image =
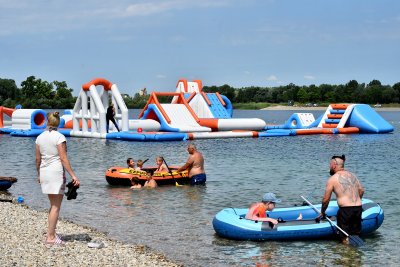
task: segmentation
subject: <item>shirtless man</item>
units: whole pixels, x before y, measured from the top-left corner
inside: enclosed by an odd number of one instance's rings
[[[334,192],[336,196],[339,209],[337,215],[337,225],[350,235],[359,235],[361,231],[362,197],[365,191],[358,179],[354,174],[344,169],[345,155],[341,156],[333,156],[330,162],[330,174],[332,175],[327,181],[324,195],[322,201],[322,205],[320,217],[325,216],[325,212],[328,207],[332,192]],[[338,231],[343,243],[348,244],[349,242],[348,238],[340,231]]]
[[[188,173],[190,178],[190,184],[193,185],[205,185],[206,181],[206,176],[204,168],[204,160],[203,155],[199,152],[197,150],[195,145],[194,144],[190,144],[187,146],[187,150],[189,154],[189,157],[186,163],[181,167],[177,170],[177,172],[181,172],[187,169],[188,169]]]

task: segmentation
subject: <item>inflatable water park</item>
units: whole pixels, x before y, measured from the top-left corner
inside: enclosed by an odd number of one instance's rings
[[[317,220],[316,218],[319,213],[317,211],[321,209],[321,204],[313,206],[297,206],[285,208],[277,208],[272,211],[268,211],[267,215],[272,218],[277,218],[279,223],[276,226],[269,222],[261,222],[244,219],[248,209],[238,208],[226,208],[217,213],[213,220],[213,227],[217,235],[224,238],[235,240],[249,240],[254,241],[277,240],[299,240],[322,239],[334,239],[338,230],[336,227],[336,217],[338,210],[337,200],[332,200],[329,204],[326,214],[328,219]],[[382,225],[384,218],[384,213],[380,205],[368,199],[362,198],[362,229],[361,236],[364,236],[375,231]],[[303,219],[297,219],[301,213]]]
[[[202,80],[195,80],[191,82],[184,79],[178,80],[175,92],[152,92],[145,106],[141,111],[137,119],[129,118],[128,109],[116,84],[102,78],[96,78],[82,86],[73,109],[64,111],[58,129],[64,136],[123,140],[130,141],[174,141],[219,138],[267,137],[321,134],[376,134],[389,133],[394,130],[393,126],[380,116],[373,108],[365,104],[331,104],[319,118],[315,119],[313,113],[294,113],[283,125],[267,125],[264,120],[257,118],[233,118],[233,107],[231,101],[225,96],[218,93],[207,93],[202,90]],[[0,106],[0,133],[23,137],[35,137],[45,130],[47,125],[46,111],[39,109],[24,109],[20,106],[13,108]],[[106,111],[111,102],[115,108],[115,119],[121,131],[117,130],[111,122],[109,132],[107,127]],[[168,103],[162,103],[161,99],[172,96],[172,101]]]

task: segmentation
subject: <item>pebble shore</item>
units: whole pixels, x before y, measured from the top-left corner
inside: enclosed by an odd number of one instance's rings
[[[184,266],[172,262],[163,255],[153,252],[147,246],[140,246],[122,243],[111,239],[105,234],[88,227],[78,225],[62,219],[57,223],[57,232],[66,243],[64,246],[49,246],[44,244],[47,226],[47,212],[36,211],[23,204],[18,204],[15,199],[8,199],[3,196],[0,200],[0,265],[3,266],[144,266],[148,267],[157,266],[173,267],[180,266]],[[88,245],[100,245],[100,248],[92,248]]]

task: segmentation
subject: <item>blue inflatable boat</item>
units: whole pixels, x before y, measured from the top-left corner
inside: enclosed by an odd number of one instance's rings
[[[327,220],[316,221],[317,213],[309,206],[297,206],[299,207],[281,208],[276,208],[271,212],[267,212],[267,215],[272,218],[278,219],[279,223],[275,226],[267,222],[261,222],[244,219],[248,209],[226,208],[217,213],[213,220],[213,226],[216,233],[221,237],[236,240],[250,240],[254,241],[273,240],[298,240],[335,238],[337,231],[336,227]],[[363,208],[362,217],[362,235],[370,233],[378,229],[384,221],[384,213],[380,205],[368,199],[362,199]],[[326,213],[329,218],[336,223],[336,215],[338,210],[337,201],[331,201]],[[303,219],[297,220],[301,213]],[[316,208],[320,210],[321,205],[316,205]]]

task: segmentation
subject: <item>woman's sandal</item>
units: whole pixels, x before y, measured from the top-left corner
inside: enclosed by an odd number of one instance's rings
[[[56,234],[55,236],[55,240],[53,241],[47,241],[46,239],[45,244],[45,245],[54,246],[64,246],[65,244],[66,243],[62,240],[61,240],[60,236]]]

